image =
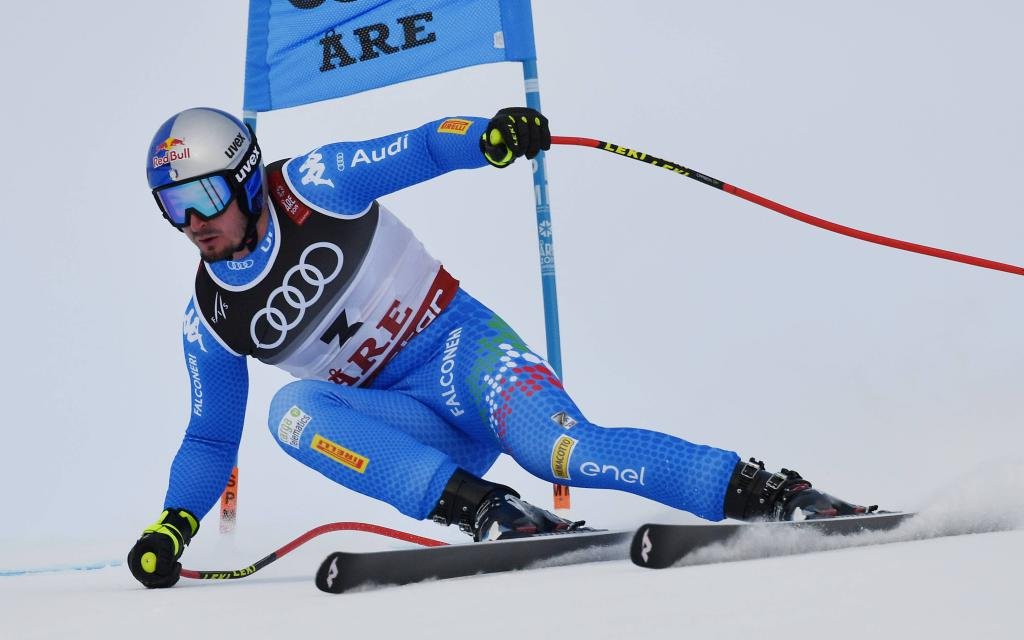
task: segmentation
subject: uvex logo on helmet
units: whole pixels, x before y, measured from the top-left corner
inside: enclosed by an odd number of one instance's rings
[[[154,148],[155,154],[152,158],[152,164],[153,168],[157,168],[174,161],[186,159],[190,158],[190,150],[183,140],[178,138],[169,137]],[[176,147],[184,147],[180,149],[176,149]]]
[[[242,133],[238,133],[232,141],[224,151],[224,155],[229,159],[232,159],[245,143],[245,138]]]
[[[259,147],[253,143],[252,150],[243,164],[239,166],[234,176],[237,183],[242,184],[254,169],[258,166],[261,154]]]

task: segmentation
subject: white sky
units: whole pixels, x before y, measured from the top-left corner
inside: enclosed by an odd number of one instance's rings
[[[825,233],[694,182],[598,151],[562,147],[548,153],[567,388],[591,419],[601,424],[651,427],[800,470],[818,486],[855,500],[911,509],[951,482],[1024,450],[1019,400],[1023,281],[1018,277],[909,254]],[[144,180],[143,154],[155,127],[177,110],[198,105],[240,109],[246,2],[181,0],[174,3],[14,3],[0,25],[5,100],[0,115],[0,168],[6,200],[7,245],[0,262],[9,287],[0,327],[7,364],[1,394],[9,416],[0,457],[0,489],[7,518],[0,532],[0,566],[13,566],[41,544],[88,540],[119,557],[160,510],[169,466],[188,417],[187,382],[180,347],[181,314],[191,290],[196,251],[160,218]],[[664,157],[812,214],[869,231],[1012,263],[1024,262],[1022,204],[1021,5],[1013,2],[647,2],[625,11],[622,1],[535,1],[534,6],[543,103],[555,134],[603,138]],[[459,172],[383,199],[474,294],[496,309],[537,349],[544,345],[529,167],[505,171]],[[474,68],[332,102],[260,116],[259,134],[268,158],[292,156],[329,141],[382,135],[446,115],[485,115],[523,100],[519,67],[509,64]],[[270,547],[326,520],[374,520],[443,536],[433,525],[408,523],[391,509],[345,491],[281,454],[264,425],[269,398],[288,376],[256,363],[241,459],[240,534]],[[576,491],[577,515],[608,527],[679,516],[640,498],[608,492]],[[506,462],[493,473],[543,505],[549,488]],[[203,534],[214,539],[216,525],[210,517]]]

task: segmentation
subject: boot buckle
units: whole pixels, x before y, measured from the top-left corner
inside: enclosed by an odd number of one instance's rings
[[[789,478],[787,476],[780,473],[774,473],[766,482],[765,487],[771,491],[774,492],[780,489]]]
[[[740,476],[749,480],[753,480],[758,472],[762,469],[760,466],[751,462],[743,461],[743,466],[740,470]]]

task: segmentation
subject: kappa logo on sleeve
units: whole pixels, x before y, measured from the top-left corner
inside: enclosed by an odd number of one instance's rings
[[[312,449],[353,470],[359,473],[365,473],[367,467],[369,462],[368,458],[346,448],[325,438],[319,434],[315,434],[311,444]]]
[[[313,184],[319,186],[324,185],[334,187],[332,180],[328,178],[324,179],[323,175],[326,170],[326,166],[323,162],[322,154],[317,150],[307,155],[305,160],[298,170],[304,172],[301,181],[302,185]]]
[[[436,132],[450,134],[465,135],[473,122],[469,120],[453,118],[449,118],[441,122]]]
[[[552,473],[555,477],[563,479],[570,479],[569,468],[569,464],[571,457],[573,451],[578,442],[576,439],[563,435],[557,439],[552,450],[551,461],[551,467]]]
[[[203,352],[207,352],[203,342],[203,336],[200,327],[200,317],[195,313],[195,309],[190,307],[184,318],[183,325],[183,334],[189,343],[198,343]]]

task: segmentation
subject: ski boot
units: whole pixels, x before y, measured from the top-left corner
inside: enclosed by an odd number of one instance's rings
[[[510,490],[492,493],[478,508],[474,524],[474,541],[481,541],[517,538],[550,533],[565,533],[573,531],[591,530],[583,527],[586,521],[570,521],[523,501],[516,492]]]
[[[810,482],[804,479],[795,471],[783,469],[778,473],[766,472],[763,462],[751,458],[749,462],[738,462],[729,483],[724,504],[724,512],[727,517],[743,520],[789,521],[826,518],[841,516],[869,514],[877,510],[877,504],[866,507],[849,503],[813,488]]]
[[[458,469],[449,480],[437,506],[430,516],[436,522],[443,525],[456,524],[477,542],[484,541],[525,537],[541,534],[567,532],[580,530],[585,521],[569,521],[521,500],[519,494],[509,487],[484,480]]]

